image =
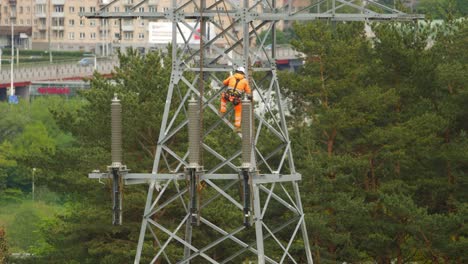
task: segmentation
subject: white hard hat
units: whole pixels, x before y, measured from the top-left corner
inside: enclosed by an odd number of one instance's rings
[[[241,66],[242,67],[238,67],[236,70],[236,72],[240,72],[244,74],[245,74],[245,68]]]

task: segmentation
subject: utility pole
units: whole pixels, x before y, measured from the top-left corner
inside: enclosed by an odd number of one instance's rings
[[[14,81],[14,47],[15,49],[14,40],[14,16],[13,12],[16,11],[16,1],[10,1],[11,5],[10,7],[11,11],[10,14],[11,34],[11,56],[10,65],[11,69],[10,91],[10,96],[14,96],[15,94]]]
[[[35,176],[36,168],[32,168],[32,200],[34,203],[35,199]]]
[[[51,13],[52,15],[51,4],[51,0],[47,0],[48,8],[48,19],[47,17],[48,23],[48,44],[49,62],[52,63],[53,61],[51,47],[51,28],[52,18]]]

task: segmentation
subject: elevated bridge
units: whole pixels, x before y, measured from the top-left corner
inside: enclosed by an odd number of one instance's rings
[[[49,80],[55,80],[78,79],[91,76],[95,70],[102,74],[110,74],[114,67],[118,65],[118,60],[113,58],[97,58],[96,68],[93,65],[81,66],[77,60],[71,61],[52,63],[43,63],[45,62],[37,63],[19,64],[18,66],[14,66],[13,73],[13,77],[14,83],[22,84],[25,82]],[[0,88],[10,87],[11,77],[11,70],[10,65],[2,65],[0,72]]]
[[[113,58],[98,58],[96,61],[96,66],[92,65],[83,66],[79,64],[77,60],[52,63],[36,63],[20,64],[13,67],[13,85],[15,89],[15,95],[27,100],[30,97],[31,91],[30,87],[32,83],[46,81],[54,83],[73,80],[78,81],[93,75],[94,71],[96,71],[104,75],[111,73],[114,67],[118,66],[118,60]],[[8,99],[8,95],[7,88],[11,86],[11,66],[3,64],[0,70],[0,101],[4,101]]]
[[[78,63],[78,60],[51,63],[45,62],[14,65],[13,74],[13,85],[15,88],[15,94],[23,98],[28,98],[31,94],[30,86],[35,83],[41,83],[45,81],[50,81],[51,83],[69,81],[77,81],[87,77],[91,77],[95,71],[104,75],[111,74],[112,70],[119,65],[118,58],[97,58],[96,66],[92,65],[83,66]],[[291,46],[287,45],[279,45],[276,49],[276,57],[275,61],[278,69],[283,70],[288,70],[293,71],[303,64],[305,55],[294,50]],[[11,69],[9,64],[2,64],[0,71],[0,101],[7,100],[7,89],[11,84]],[[261,53],[255,59],[255,64],[260,65],[271,63],[266,55]]]

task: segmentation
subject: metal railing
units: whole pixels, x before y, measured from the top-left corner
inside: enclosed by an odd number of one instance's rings
[[[72,61],[62,61],[51,64],[47,62],[33,63],[26,63],[15,66],[13,72],[14,82],[23,82],[32,81],[49,80],[53,79],[58,80],[62,79],[77,78],[91,76],[95,70],[93,65],[82,66],[78,64],[78,60],[74,60]],[[114,67],[118,66],[118,59],[98,58],[97,61],[96,71],[102,74],[107,74],[111,73]],[[0,71],[0,83],[6,83],[10,82],[11,71],[10,67],[3,67]]]

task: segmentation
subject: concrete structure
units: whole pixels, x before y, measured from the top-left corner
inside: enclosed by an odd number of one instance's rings
[[[52,80],[50,81],[24,82],[20,83],[16,83],[15,91],[15,95],[19,96],[19,101],[28,101],[32,100],[36,97],[49,96],[60,95],[58,96],[72,97],[76,95],[78,90],[82,89],[86,89],[90,87],[89,82],[81,80],[56,81]],[[2,89],[1,84],[0,85],[0,101],[7,101],[7,93],[6,89]]]
[[[94,71],[97,71],[101,74],[106,75],[110,74],[114,68],[118,66],[118,61],[116,58],[110,59],[106,58],[97,60],[96,69],[92,65],[83,67],[78,64],[77,61],[51,64],[35,64],[25,65],[14,69],[14,80],[15,94],[22,100],[29,100],[30,95],[35,96],[50,95],[54,94],[58,95],[73,96],[73,89],[67,91],[59,89],[38,89],[43,87],[52,88],[62,87],[56,83],[82,82],[83,78],[92,76]],[[5,68],[0,71],[0,101],[5,101],[8,97],[8,89],[10,85],[10,69]],[[33,84],[42,84],[36,88]]]

